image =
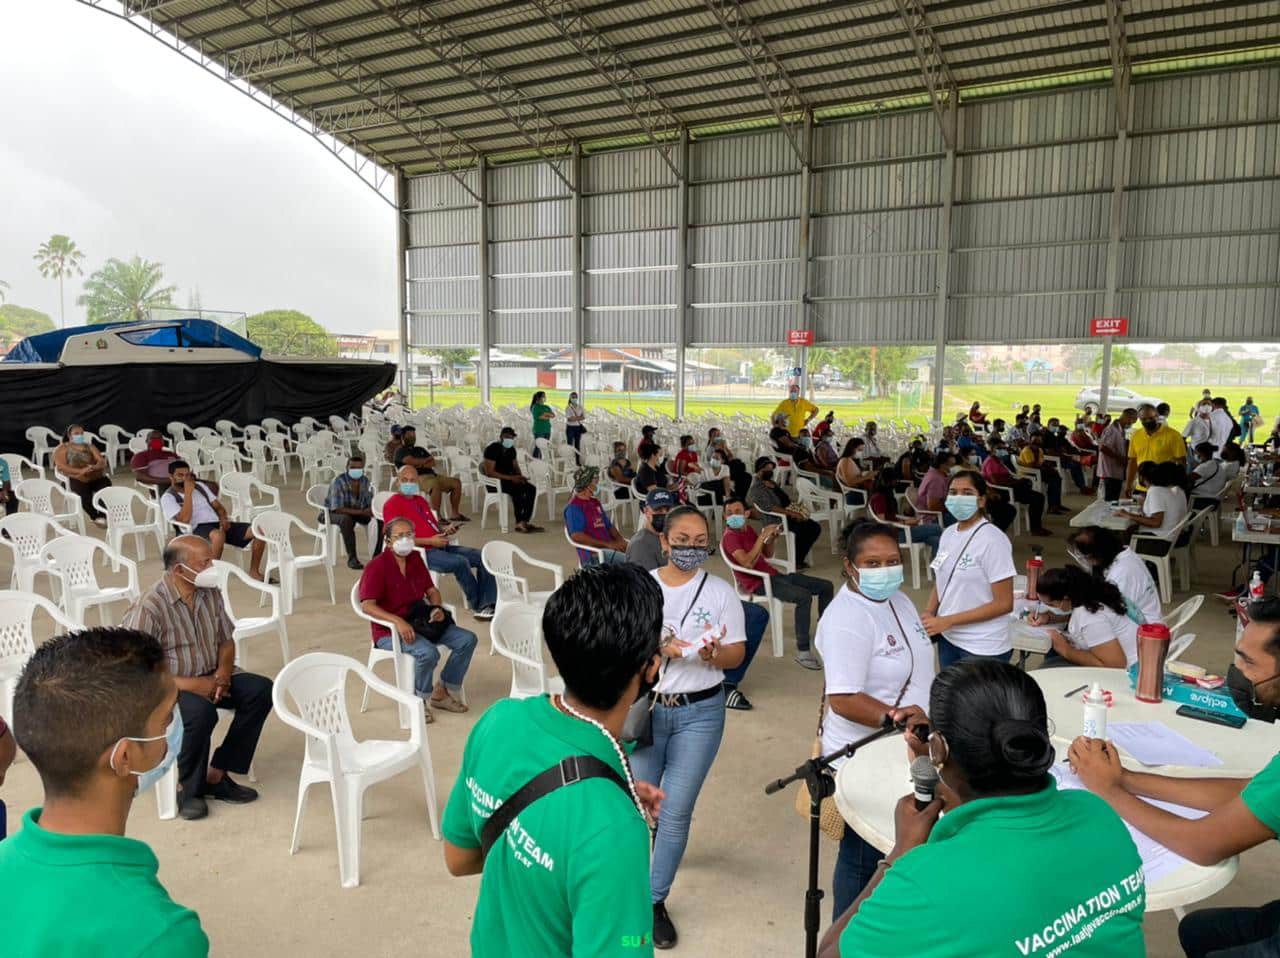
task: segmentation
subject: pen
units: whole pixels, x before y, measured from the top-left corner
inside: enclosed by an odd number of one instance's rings
[[[1088,688],[1088,684],[1084,684],[1066,693],[1063,697],[1066,698],[1070,698],[1079,693],[1086,690]]]

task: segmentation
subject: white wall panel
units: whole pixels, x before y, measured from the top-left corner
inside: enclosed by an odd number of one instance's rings
[[[656,345],[669,346],[675,341],[677,333],[675,308],[661,309],[614,310],[589,308],[586,315],[586,326],[585,341],[589,343],[619,345]]]
[[[410,339],[413,344],[424,346],[466,346],[476,344],[479,340],[480,331],[478,314],[462,315],[430,315],[410,314]]]
[[[890,113],[821,125],[814,130],[813,163],[819,167],[883,161],[892,158],[920,156],[943,153],[944,146],[936,118],[930,109],[902,113]]]
[[[820,303],[813,308],[813,327],[819,340],[838,344],[901,343],[911,344],[932,342],[936,299],[930,294],[907,299],[864,299],[853,301]]]

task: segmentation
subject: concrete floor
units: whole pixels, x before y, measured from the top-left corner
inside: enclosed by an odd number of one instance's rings
[[[441,847],[430,835],[421,780],[407,773],[367,792],[359,888],[344,891],[339,883],[331,803],[323,788],[311,797],[298,854],[288,854],[303,743],[300,735],[273,718],[267,725],[256,757],[260,801],[240,808],[211,802],[211,815],[201,822],[159,821],[153,795],[144,795],[134,805],[128,833],[153,847],[161,863],[160,877],[176,900],[197,910],[217,954],[299,956],[358,952],[365,956],[465,954],[479,879],[453,879],[444,868]],[[729,713],[724,743],[701,796],[689,845],[668,905],[681,935],[679,951],[692,956],[723,953],[727,943],[740,958],[802,954],[807,824],[793,812],[794,793],[765,797],[762,787],[809,756],[822,675],[795,666],[789,620],[785,658],[769,655],[768,637],[743,686],[757,708],[751,713]],[[340,565],[335,569],[338,604],[329,604],[322,573],[305,573],[306,592],[288,623],[293,655],[319,649],[365,659],[370,643],[368,629],[351,612],[346,598],[357,574]],[[487,626],[462,613],[460,623],[477,631],[481,644],[466,683],[472,713],[464,716],[443,713],[428,729],[441,807],[452,787],[466,736],[475,718],[509,689],[510,669],[504,658],[487,655]],[[1233,885],[1203,905],[1254,905],[1272,899],[1280,853],[1273,844],[1246,854]],[[1235,625],[1220,603],[1210,597],[1192,624],[1200,638],[1187,658],[1221,673],[1228,666]],[[2,790],[14,828],[23,812],[42,798],[32,765],[20,756]],[[358,714],[359,689],[349,690],[348,702],[358,737],[400,737],[394,708],[377,699],[367,714]],[[1237,555],[1229,543],[1214,550],[1199,548],[1196,592],[1221,590]],[[533,555],[573,568],[574,558],[557,521],[541,534],[512,538]],[[1180,955],[1172,912],[1146,918],[1149,955]],[[1056,539],[1017,540],[1015,558],[1020,568],[1029,556],[1029,541],[1044,544],[1050,566],[1065,561],[1065,518],[1048,519]],[[275,637],[265,636],[249,647],[245,667],[272,676],[281,666]],[[814,550],[815,573],[838,581],[839,568],[824,535]],[[144,587],[160,574],[153,541],[139,572]],[[489,534],[474,520],[461,535],[462,544],[479,547]],[[824,839],[821,876],[828,891],[835,847]],[[285,494],[286,508],[310,516],[296,487]],[[452,582],[444,586],[446,601],[461,601]],[[7,549],[0,558],[0,582],[7,580]],[[1068,506],[1083,508],[1083,498],[1068,497]],[[928,591],[913,595],[922,608]],[[727,572],[716,559],[712,571]]]

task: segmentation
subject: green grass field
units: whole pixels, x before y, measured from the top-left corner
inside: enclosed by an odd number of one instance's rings
[[[977,399],[989,417],[999,416],[1011,419],[1013,412],[1023,404],[1041,403],[1044,414],[1072,421],[1079,385],[981,385],[948,386],[944,392],[944,418],[951,419]],[[815,401],[823,411],[834,409],[839,419],[905,417],[922,424],[931,413],[932,393],[926,390],[923,395],[853,401],[846,393],[818,392]],[[767,416],[784,396],[758,388],[737,386],[710,388],[686,394],[686,411],[690,414],[713,412],[728,416],[741,412],[748,415]],[[633,410],[640,413],[649,408],[667,415],[674,415],[674,397],[667,395],[588,392],[585,398],[586,409]],[[1280,386],[1220,386],[1207,384],[1214,394],[1227,397],[1233,414],[1250,394],[1269,425],[1280,412]],[[1205,386],[1131,386],[1134,391],[1170,402],[1173,423],[1179,426]],[[479,390],[475,387],[436,387],[434,397],[437,405],[461,404],[467,407],[480,403]],[[518,388],[498,388],[491,391],[494,405],[526,407],[533,390]],[[557,411],[563,407],[569,394],[564,391],[548,391],[548,401]],[[420,387],[415,392],[415,406],[426,406],[429,401],[428,389]]]

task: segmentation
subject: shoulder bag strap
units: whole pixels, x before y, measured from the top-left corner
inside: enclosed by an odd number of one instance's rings
[[[490,850],[516,817],[536,801],[559,789],[588,779],[601,778],[611,781],[631,799],[631,793],[626,783],[616,770],[600,759],[589,755],[573,755],[550,767],[532,778],[498,807],[488,819],[482,829],[481,836],[482,861],[486,859]]]
[[[958,553],[952,565],[951,573],[948,577],[946,582],[939,591],[939,609],[947,590],[953,579],[960,560],[978,532],[984,527],[990,524],[985,518],[983,522],[979,523],[965,541]]]

